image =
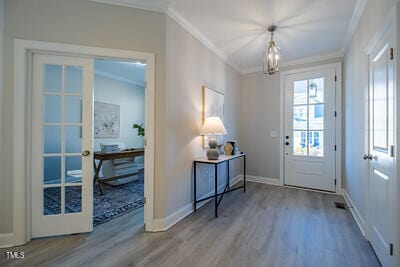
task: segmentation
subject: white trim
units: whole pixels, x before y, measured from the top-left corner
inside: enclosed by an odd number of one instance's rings
[[[14,236],[14,234],[12,233],[7,233],[5,234],[0,234],[0,248],[4,248],[11,247],[13,246]]]
[[[280,186],[280,179],[278,178],[276,178],[262,177],[258,176],[246,175],[246,181],[257,183],[273,185]],[[243,180],[243,177],[242,178]]]
[[[337,146],[335,161],[335,178],[337,182],[336,187],[335,193],[340,193],[342,189],[341,167],[342,163],[342,140],[341,136],[342,124],[342,69],[341,62],[337,62],[339,63],[324,64],[316,66],[304,68],[300,68],[286,71],[280,73],[280,128],[281,132],[280,141],[280,174],[279,172],[281,185],[284,185],[284,147],[285,125],[285,94],[284,96],[285,88],[285,78],[286,76],[300,73],[313,71],[330,68],[335,70],[337,77],[336,88],[336,92],[335,109],[337,113],[335,129],[336,146]]]
[[[348,27],[341,50],[341,53],[344,55],[346,52],[357,29],[357,27],[362,15],[367,4],[368,0],[357,0],[353,14],[349,24]]]
[[[223,61],[229,65],[238,72],[241,73],[240,69],[235,63],[228,59],[228,55],[221,50],[211,41],[197,28],[192,24],[185,18],[174,8],[170,5],[167,10],[166,13],[168,16],[176,22],[204,45],[214,53]]]
[[[146,227],[146,231],[153,231],[154,209],[154,176],[155,138],[154,134],[155,126],[155,55],[152,53],[147,53],[125,50],[103,48],[46,42],[17,39],[15,39],[14,86],[14,140],[13,147],[14,151],[13,164],[13,188],[14,192],[13,207],[14,245],[20,245],[25,243],[30,240],[31,236],[30,229],[30,205],[28,205],[30,197],[30,186],[28,176],[29,166],[30,144],[28,140],[30,129],[28,113],[30,115],[30,75],[28,72],[33,52],[39,52],[68,55],[79,55],[93,58],[97,57],[127,60],[142,60],[147,63],[146,74],[147,85],[146,94],[146,107],[145,120],[147,137],[146,135],[147,144],[145,148],[145,194],[147,202],[144,209]]]
[[[173,226],[192,213],[193,213],[193,203],[189,203],[180,209],[171,214],[164,218],[154,220],[154,231],[165,231],[172,227]],[[230,180],[230,186],[232,186],[239,182],[239,181],[243,180],[243,175],[238,175]],[[201,207],[213,199],[209,199],[198,204],[197,208]],[[213,194],[213,191],[210,191],[210,192],[198,197],[199,199],[202,198],[209,196]],[[220,185],[218,189],[220,191],[224,189],[225,185]]]
[[[2,131],[1,129],[4,129],[2,125],[2,121],[3,97],[3,59],[4,53],[3,55],[4,35],[4,0],[0,0],[0,151],[3,151],[3,146]],[[0,181],[0,195],[4,194],[3,193],[2,190],[4,190],[5,186],[3,181]],[[1,158],[4,155],[0,154],[0,176],[2,176],[1,170],[3,170],[2,165],[3,160]],[[1,213],[5,211],[1,209],[4,207],[0,204],[0,216],[5,216]],[[0,238],[0,248],[2,243]],[[1,198],[0,196],[0,201],[2,201]]]
[[[309,64],[315,64],[320,63],[324,61],[333,60],[341,61],[343,57],[343,53],[339,52],[335,52],[333,53],[332,53],[320,55],[315,56],[307,57],[300,59],[288,61],[282,61],[280,65],[280,70],[287,68],[292,67]],[[258,66],[256,67],[250,68],[242,70],[240,74],[248,74],[257,72],[261,72],[264,68],[262,66]],[[281,72],[285,72],[284,70]]]
[[[365,235],[365,229],[366,223],[365,225],[365,220],[361,215],[361,214],[355,205],[351,198],[347,192],[344,188],[342,188],[343,196],[350,211],[360,230],[364,237]]]
[[[165,12],[168,6],[168,4],[161,0],[162,1],[140,1],[140,2],[136,0],[91,0],[89,1],[100,3],[119,6],[126,7],[134,8],[143,10],[156,12],[163,13]]]
[[[127,83],[134,86],[144,88],[144,83],[127,79],[118,75],[116,75],[106,72],[98,70],[94,70],[94,74],[99,76],[114,80],[125,83]]]

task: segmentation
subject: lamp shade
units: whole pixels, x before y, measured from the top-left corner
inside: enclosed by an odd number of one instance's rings
[[[203,125],[201,129],[201,135],[218,135],[227,134],[227,132],[220,117],[207,117],[205,120]]]

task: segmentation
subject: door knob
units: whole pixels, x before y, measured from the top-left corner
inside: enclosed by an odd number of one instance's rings
[[[372,160],[373,158],[374,157],[370,154],[364,154],[363,159],[366,160]]]
[[[81,155],[85,157],[90,155],[90,151],[88,150],[84,150],[86,151],[83,151]]]

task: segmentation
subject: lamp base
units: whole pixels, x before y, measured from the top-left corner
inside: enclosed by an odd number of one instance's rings
[[[206,153],[208,160],[218,160],[219,156],[219,154],[218,149],[214,148],[209,148],[211,149],[208,149]]]

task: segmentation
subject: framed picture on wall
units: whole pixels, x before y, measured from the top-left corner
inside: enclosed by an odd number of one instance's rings
[[[105,103],[94,101],[94,138],[118,138],[120,134],[120,106],[113,104]]]
[[[224,123],[224,94],[217,91],[209,88],[205,86],[202,87],[203,91],[203,114],[202,123],[204,123],[205,119],[208,117],[213,116],[219,116]],[[223,145],[224,143],[224,139],[223,135],[218,135],[216,136],[218,144],[219,145]],[[208,138],[207,136],[203,136],[203,147],[206,148],[208,147]]]

